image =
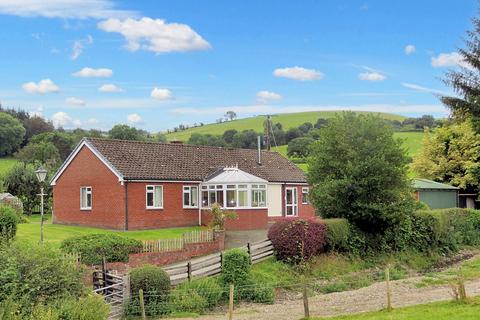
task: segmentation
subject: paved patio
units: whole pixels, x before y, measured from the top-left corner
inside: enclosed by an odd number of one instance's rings
[[[267,238],[267,234],[268,230],[266,229],[259,230],[237,231],[227,231],[225,237],[225,248],[227,249],[244,246],[249,242],[254,242],[264,240]]]

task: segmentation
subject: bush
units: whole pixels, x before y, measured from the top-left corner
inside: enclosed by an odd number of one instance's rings
[[[169,299],[170,285],[170,279],[167,273],[162,268],[151,265],[145,265],[145,266],[134,269],[130,271],[130,285],[132,298],[127,309],[127,314],[133,315],[136,314],[140,314],[139,301],[139,290],[142,289],[144,293],[145,308],[147,314],[152,316],[169,313],[167,304]]]
[[[276,223],[269,229],[268,236],[272,242],[277,259],[285,262],[294,263],[299,263],[305,261],[322,252],[326,243],[326,229],[325,224],[313,221],[301,219],[297,219],[293,220],[284,220]]]
[[[0,243],[5,241],[8,242],[14,239],[16,234],[17,229],[17,225],[20,221],[14,209],[8,206],[0,205]]]
[[[169,302],[169,313],[184,313],[182,312],[202,314],[207,308],[207,303],[206,299],[194,291],[191,292],[178,288],[172,291]]]
[[[324,219],[322,223],[325,223],[326,229],[326,251],[349,252],[349,239],[351,235],[350,225],[346,219]]]
[[[62,242],[61,247],[62,250],[68,253],[76,253],[80,254],[83,263],[88,264],[101,264],[104,256],[108,262],[127,262],[129,254],[137,252],[143,247],[141,241],[113,234],[90,234],[92,235],[87,235],[72,237],[67,239]]]
[[[62,300],[57,303],[59,311],[60,319],[65,320],[104,320],[108,318],[110,312],[110,308],[104,301],[103,297],[93,294],[88,296],[79,298],[71,298]]]
[[[75,296],[81,296],[84,292],[85,288],[82,283],[82,273],[71,259],[65,259],[63,255],[58,251],[45,246],[36,245],[31,243],[20,243],[14,242],[11,246],[0,249],[0,302],[10,297],[13,298],[15,302],[19,304],[21,310],[30,310],[32,306],[41,303],[50,303],[66,297]]]
[[[247,285],[248,283],[250,271],[250,258],[248,254],[245,250],[239,249],[233,249],[224,253],[223,257],[222,268],[222,277],[221,277],[223,284],[227,286],[231,284],[236,286],[240,286]]]
[[[206,308],[211,309],[217,306],[221,300],[225,289],[221,286],[216,278],[203,278],[201,279],[197,279],[190,282],[185,282],[179,285],[175,291],[179,291],[197,293],[201,297],[205,299],[206,303]]]

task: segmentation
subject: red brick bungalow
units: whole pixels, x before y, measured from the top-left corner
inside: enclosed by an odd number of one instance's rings
[[[309,188],[303,172],[287,159],[276,152],[188,145],[116,140],[108,139],[85,138],[77,146],[50,182],[53,187],[53,223],[91,226],[114,229],[130,230],[201,225],[209,222],[208,208],[215,202],[238,213],[238,219],[227,221],[227,229],[241,230],[267,228],[269,220],[293,217],[314,217],[314,210],[307,199]]]

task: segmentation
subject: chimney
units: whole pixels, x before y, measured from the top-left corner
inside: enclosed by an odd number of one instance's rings
[[[257,161],[260,166],[261,164],[261,136],[258,136],[257,139],[258,156],[258,157]]]
[[[177,139],[173,139],[169,141],[171,145],[172,144],[183,144],[183,141]]]

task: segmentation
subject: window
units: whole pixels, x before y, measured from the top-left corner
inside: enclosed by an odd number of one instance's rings
[[[240,207],[248,207],[248,194],[247,185],[238,185],[238,201],[237,206]]]
[[[183,207],[188,208],[197,208],[198,206],[198,187],[196,186],[184,186],[183,189]]]
[[[309,198],[308,200],[309,192],[309,187],[302,187],[302,204],[309,204]]]
[[[90,187],[81,187],[80,190],[80,209],[83,210],[91,210],[92,208],[92,188]]]
[[[226,198],[227,199],[226,206],[229,207],[236,207],[237,205],[237,196],[236,185],[227,185]]]
[[[264,185],[252,185],[251,196],[252,197],[251,202],[251,206],[254,207],[266,207],[266,186]]]
[[[159,209],[163,208],[163,186],[159,185],[147,185],[146,188],[146,208],[149,209]]]

